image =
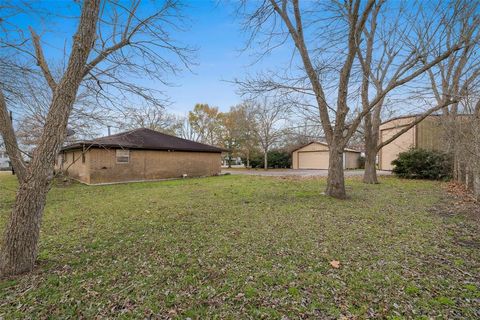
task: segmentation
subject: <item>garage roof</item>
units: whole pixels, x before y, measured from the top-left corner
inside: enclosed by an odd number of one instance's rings
[[[291,152],[294,152],[314,143],[323,145],[328,147],[329,145],[327,143],[323,142],[315,141],[313,141],[309,143],[295,149]],[[349,148],[344,148],[344,151],[354,152],[361,153],[360,151]]]
[[[227,150],[201,143],[185,139],[180,138],[149,129],[145,128],[141,128],[91,140],[82,141],[63,147],[62,151],[87,148],[113,148],[132,149],[180,151],[201,152],[217,153],[226,152]]]

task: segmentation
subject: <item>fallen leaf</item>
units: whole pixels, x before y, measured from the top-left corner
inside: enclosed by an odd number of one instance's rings
[[[331,266],[334,268],[338,269],[340,266],[340,262],[336,260],[331,260],[333,261],[330,261]]]

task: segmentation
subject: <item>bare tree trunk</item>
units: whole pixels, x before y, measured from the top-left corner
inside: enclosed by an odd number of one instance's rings
[[[0,262],[1,275],[6,276],[24,273],[33,270],[38,253],[38,244],[41,220],[47,195],[49,188],[49,181],[37,177],[29,180],[21,184],[17,194],[15,204],[10,216],[4,236]]]
[[[479,200],[480,202],[480,174],[479,172],[475,172],[473,178],[473,193],[478,202]]]
[[[10,160],[12,168],[12,174],[16,174],[19,181],[23,180],[26,173],[26,166],[24,162],[21,154],[15,134],[12,122],[10,118],[6,103],[6,101],[2,91],[0,89],[0,133],[3,138],[4,145]]]
[[[35,150],[25,176],[20,182],[19,190],[16,196],[15,203],[6,228],[0,254],[0,276],[8,276],[27,272],[32,270],[38,253],[38,243],[41,220],[52,176],[55,158],[66,136],[68,119],[72,109],[85,70],[85,66],[95,38],[99,11],[100,0],[87,0],[83,3],[79,26],[75,35],[71,53],[65,73],[57,85],[53,79],[43,56],[37,36],[32,32],[33,38],[37,53],[37,59],[53,92],[53,96],[39,145]],[[6,121],[7,126],[12,124]]]
[[[363,178],[363,182],[369,184],[378,184],[377,172],[376,167],[376,158],[378,150],[379,129],[380,117],[380,109],[384,101],[378,106],[373,115],[370,113],[365,116],[365,135],[364,133],[365,141],[365,169]],[[372,122],[372,116],[374,117]]]
[[[247,160],[246,165],[246,167],[249,168],[250,166],[250,153],[251,152],[247,151],[246,162]]]
[[[265,150],[264,155],[264,170],[268,170],[268,150]]]
[[[340,199],[345,199],[346,195],[344,178],[343,155],[343,148],[334,147],[332,144],[329,151],[329,167],[327,181],[327,187],[325,193],[329,196]]]
[[[467,189],[473,192],[474,190],[474,176],[473,169],[471,165],[472,164],[467,164],[466,167],[466,185]]]
[[[366,147],[365,158],[365,169],[363,178],[363,182],[369,184],[378,184],[377,172],[376,167],[376,158],[377,154],[376,147],[372,148],[370,147]]]
[[[462,183],[462,184],[466,185],[467,180],[466,167],[464,162],[460,161],[458,163],[458,182]]]

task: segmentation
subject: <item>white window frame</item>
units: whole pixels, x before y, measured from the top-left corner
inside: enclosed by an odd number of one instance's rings
[[[130,150],[126,149],[116,149],[116,163],[119,164],[129,164],[130,156]],[[119,158],[126,158],[127,161],[119,161]]]

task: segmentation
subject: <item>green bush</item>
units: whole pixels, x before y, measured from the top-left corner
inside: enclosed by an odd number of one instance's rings
[[[409,151],[400,153],[396,160],[392,161],[392,165],[394,165],[393,172],[396,175],[403,178],[439,180],[446,180],[451,178],[453,169],[453,163],[451,155],[443,152],[420,149],[410,149]]]
[[[291,168],[291,157],[290,153],[284,151],[278,150],[273,150],[268,152],[268,168]],[[264,158],[263,154],[256,154],[251,157],[250,162],[250,166],[253,168],[264,168]],[[246,159],[241,158],[243,162],[246,163]]]

